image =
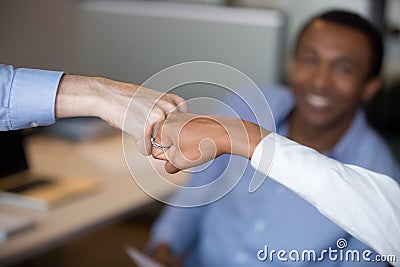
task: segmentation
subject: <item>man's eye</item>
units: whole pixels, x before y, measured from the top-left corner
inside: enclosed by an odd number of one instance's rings
[[[301,57],[300,59],[301,63],[309,65],[315,65],[317,64],[317,60],[313,57]]]
[[[340,64],[336,66],[336,71],[341,74],[348,74],[352,73],[352,68],[349,66],[341,64]]]

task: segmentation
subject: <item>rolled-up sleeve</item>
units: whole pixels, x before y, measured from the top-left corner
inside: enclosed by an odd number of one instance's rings
[[[1,106],[0,115],[0,131],[12,130],[49,125],[55,123],[55,100],[58,86],[63,72],[21,68],[16,70],[12,66],[4,65],[0,65],[0,102]]]

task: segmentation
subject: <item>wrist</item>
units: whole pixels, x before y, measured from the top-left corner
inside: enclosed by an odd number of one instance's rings
[[[256,124],[237,118],[225,117],[222,119],[223,123],[219,126],[224,129],[224,134],[222,134],[222,130],[220,130],[220,141],[216,144],[220,147],[223,154],[233,154],[242,156],[246,158],[251,159],[254,151],[257,146],[266,135],[270,133],[268,130],[264,129]]]
[[[246,157],[251,160],[253,155],[254,151],[259,143],[263,140],[262,139],[270,133],[271,132],[267,130],[254,123],[246,121],[243,121],[244,124],[246,129],[248,140],[247,139],[248,145],[248,149],[247,153],[248,153]]]
[[[223,120],[222,122],[220,117],[215,120],[214,129],[211,131],[215,133],[215,137],[217,149],[217,153],[218,155],[227,154],[231,154],[232,150],[232,144],[229,132],[230,132],[229,126],[228,128],[226,124]],[[229,119],[233,119],[235,118],[231,118]]]
[[[64,75],[61,79],[57,92],[55,110],[56,118],[63,118],[81,116],[99,116],[98,107],[99,100],[101,96],[95,84],[97,78],[86,77],[82,76],[74,75]]]

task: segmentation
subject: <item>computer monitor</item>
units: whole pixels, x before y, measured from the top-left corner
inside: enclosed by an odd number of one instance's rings
[[[28,166],[24,151],[22,135],[20,131],[0,131],[0,145],[1,149],[0,158],[1,165],[0,172],[0,182],[4,178],[11,175],[19,173],[28,169]]]
[[[276,10],[261,10],[232,7],[150,1],[84,1],[80,3],[78,26],[79,24],[76,67],[77,72],[83,74],[104,76],[119,80],[140,84],[158,72],[172,65],[189,61],[211,61],[226,64],[235,68],[247,75],[260,86],[280,81],[283,64],[282,60],[285,46],[284,41],[286,20],[284,15]],[[218,98],[225,92],[213,86],[206,86],[202,85],[190,90],[184,90],[180,87],[179,94],[186,98],[201,96],[210,96]]]
[[[87,193],[98,187],[98,180],[75,177],[62,177],[54,178],[35,174],[29,172],[28,165],[24,151],[23,134],[19,131],[0,131],[0,145],[1,149],[0,158],[1,163],[0,174],[0,203],[39,210],[48,210],[69,200],[73,199],[77,196]]]

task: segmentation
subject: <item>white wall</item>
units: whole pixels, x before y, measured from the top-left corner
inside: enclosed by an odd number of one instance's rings
[[[386,41],[386,52],[387,54],[385,62],[385,77],[388,82],[395,80],[400,81],[400,35],[395,36],[387,36]],[[400,0],[392,0],[388,1],[388,5],[386,9],[387,15],[387,21],[389,25],[394,28],[400,29]]]
[[[281,13],[276,11],[243,9],[218,6],[206,6],[177,3],[142,1],[89,1],[81,3],[79,15],[80,21],[77,69],[81,73],[95,75],[103,75],[135,83],[141,83],[163,69],[179,63],[195,60],[220,62],[239,69],[248,75],[257,83],[261,85],[279,81],[282,63],[282,35],[285,20]]]
[[[326,10],[334,8],[341,9],[346,9],[354,11],[367,17],[369,16],[369,6],[367,0],[347,0],[343,1],[333,0],[232,0],[231,2],[235,5],[256,8],[269,8],[282,10],[287,17],[288,22],[287,26],[286,41],[286,69],[288,69],[290,65],[289,61],[291,52],[298,33],[304,23],[313,16]]]
[[[158,0],[161,1],[175,2],[188,3],[200,4],[211,5],[223,5],[227,2],[224,0]],[[154,1],[152,0],[147,0],[150,1]]]
[[[0,0],[0,34],[1,38],[0,47],[0,63],[10,64],[20,67],[30,67],[71,71],[75,42],[74,38],[75,34],[74,29],[76,0]]]
[[[288,17],[288,43],[292,44],[295,39],[297,33],[303,24],[305,22],[314,15],[326,10],[334,8],[339,8],[353,10],[368,17],[369,9],[368,1],[364,0],[348,0],[344,1],[332,0],[235,0],[236,5],[263,8],[276,8],[282,10]]]

